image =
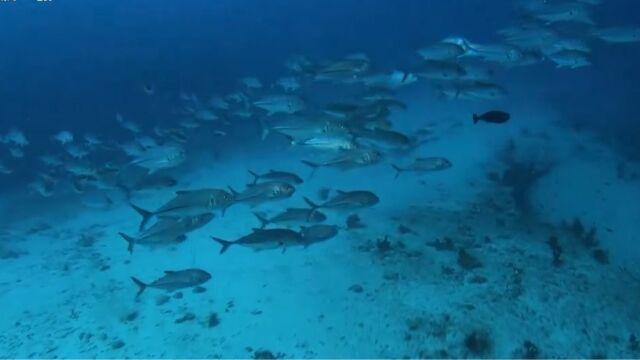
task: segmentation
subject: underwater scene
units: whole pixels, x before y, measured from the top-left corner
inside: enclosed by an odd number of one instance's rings
[[[0,358],[640,358],[640,1],[632,0],[95,0],[1,0],[0,5],[0,95]]]

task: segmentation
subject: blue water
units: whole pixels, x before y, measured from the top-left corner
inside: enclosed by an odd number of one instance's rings
[[[640,357],[640,204],[640,149],[637,145],[637,101],[640,97],[640,2],[629,0],[576,1],[562,0],[474,0],[142,1],[17,0],[0,2],[0,99],[0,309],[0,358],[170,358],[463,358]],[[304,235],[311,216],[266,227],[284,232],[266,237],[254,213],[271,218],[290,207],[323,213],[336,234],[320,239]],[[436,64],[454,69],[451,81],[424,76],[429,63],[417,51],[454,37],[465,40],[458,52]],[[302,179],[289,196],[267,188],[253,198],[249,170],[263,175],[271,169],[290,172]],[[167,211],[161,207],[184,191],[216,188],[233,198],[217,208],[200,196]],[[532,24],[557,35],[536,48],[503,36],[505,28],[527,29]],[[274,94],[303,103],[303,108],[283,107],[272,116],[258,102]],[[155,213],[148,226],[166,226],[147,243],[134,205]],[[276,127],[283,122],[304,126],[315,121],[321,130],[292,139]],[[606,41],[597,31],[627,25],[636,38],[622,42]],[[486,46],[507,46],[519,56],[500,62],[488,60]],[[570,65],[558,66],[557,59],[567,38],[587,47],[571,53]],[[369,191],[376,203],[339,203],[344,191]],[[511,115],[505,123],[473,122],[472,115],[494,110]],[[585,11],[593,22],[544,17],[559,10]],[[232,241],[258,234],[260,244],[234,244],[225,253],[211,237]],[[212,277],[200,282],[167,272],[190,269],[206,271]],[[344,142],[339,149],[318,149],[307,143],[324,137]],[[414,169],[422,158],[443,158],[452,166]],[[477,82],[462,79],[474,64],[491,75]],[[398,72],[387,90],[368,83],[373,75],[388,76]],[[300,88],[289,92],[276,84],[283,77],[294,77]],[[301,72],[285,66],[296,55],[310,62]],[[473,86],[503,89],[502,97],[472,92]],[[167,147],[176,145],[185,153],[181,161],[170,162]],[[357,151],[374,151],[381,159],[363,165]],[[194,215],[215,214],[212,221],[194,227]],[[131,253],[119,232],[138,239]],[[394,139],[373,140],[371,132],[393,133]],[[216,108],[210,100],[224,97],[230,109]],[[536,55],[533,65],[517,62],[525,53]],[[74,137],[64,143],[55,138],[63,130]],[[254,89],[242,80],[255,77],[262,84]],[[146,284],[140,297],[132,276]],[[88,144],[86,134],[96,136],[102,144]],[[60,163],[46,164],[41,157],[53,156]],[[383,103],[366,98],[373,94],[384,97]],[[321,206],[311,210],[305,198]],[[301,160],[320,165],[314,170]]]

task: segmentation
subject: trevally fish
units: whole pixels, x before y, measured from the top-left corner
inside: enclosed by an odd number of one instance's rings
[[[24,147],[30,144],[25,135],[21,130],[14,128],[9,131],[4,137],[0,137],[0,142],[11,145],[15,145],[20,147]]]
[[[138,166],[147,169],[149,174],[152,174],[159,170],[177,166],[183,163],[186,159],[186,152],[182,147],[176,144],[169,144],[151,148],[144,151],[138,155],[136,157],[130,164]]]
[[[351,150],[357,147],[356,143],[353,141],[351,136],[340,134],[321,134],[306,139],[298,140],[292,140],[292,145],[294,145],[321,150],[332,150],[336,151],[345,150]]]
[[[592,31],[592,35],[597,38],[609,43],[625,43],[636,42],[640,41],[640,27],[636,26],[618,26],[616,27],[601,28]]]
[[[412,141],[410,137],[400,132],[393,130],[376,128],[371,130],[367,129],[360,129],[354,130],[354,134],[359,142],[366,141],[375,145],[381,145],[395,147],[402,147],[411,145]]]
[[[302,163],[311,167],[314,171],[320,167],[335,167],[344,170],[359,167],[377,164],[382,158],[382,154],[376,150],[368,149],[354,149],[352,150],[344,151],[336,156],[328,160],[319,162],[314,162],[306,160],[302,160]]]
[[[270,95],[253,102],[253,105],[267,111],[268,116],[279,113],[292,114],[302,111],[305,107],[304,101],[297,96],[287,95]]]
[[[276,118],[274,121],[268,121],[264,119],[259,120],[262,128],[262,138],[263,140],[272,132],[278,133],[289,138],[289,140],[294,141],[307,139],[317,135],[326,134],[343,134],[347,135],[348,131],[343,124],[328,116],[285,116]]]
[[[254,229],[251,233],[240,238],[234,241],[229,241],[214,237],[211,238],[221,245],[220,254],[222,254],[227,251],[230,246],[237,245],[248,247],[257,251],[264,250],[282,248],[284,252],[287,247],[301,244],[303,239],[300,233],[289,229],[279,228],[273,229]]]
[[[229,188],[233,196],[233,200],[236,202],[246,202],[252,205],[267,201],[279,200],[291,197],[295,191],[295,187],[289,183],[281,181],[269,181],[265,182],[247,185],[245,190],[238,192],[229,186]]]
[[[305,247],[309,246],[315,243],[325,241],[334,237],[339,233],[339,227],[335,225],[331,225],[317,224],[318,225],[305,226],[301,226],[300,234],[301,234],[303,241]]]
[[[451,99],[480,100],[497,100],[501,99],[507,95],[507,91],[502,87],[498,85],[490,83],[474,81],[475,82],[455,82],[445,85],[438,86],[440,93],[444,96]]]
[[[441,157],[425,157],[421,158],[416,158],[413,163],[405,167],[401,167],[392,163],[392,166],[396,171],[395,179],[399,176],[401,172],[411,171],[414,172],[428,172],[439,171],[447,169],[452,167],[452,163],[448,159]]]
[[[63,145],[65,145],[71,142],[73,142],[74,138],[73,134],[69,131],[64,130],[59,132],[52,136],[52,139],[59,142]]]
[[[418,80],[416,75],[407,72],[399,71],[394,71],[390,73],[373,74],[361,77],[363,85],[370,87],[375,87],[392,89],[396,89],[414,83]]]
[[[418,77],[434,80],[452,80],[461,79],[466,73],[465,69],[457,63],[439,60],[427,60],[416,73]]]
[[[418,50],[418,54],[426,60],[432,60],[441,61],[452,60],[457,58],[465,53],[465,49],[459,45],[454,43],[448,43],[440,42]]]
[[[550,60],[555,63],[557,68],[568,67],[574,69],[591,65],[589,58],[587,53],[581,51],[573,50],[563,50],[558,52],[546,55]]]
[[[289,183],[293,185],[298,185],[303,183],[303,179],[297,175],[293,173],[284,171],[270,170],[266,173],[262,174],[258,174],[250,170],[247,171],[254,177],[252,184],[255,184],[263,180],[268,181],[280,181]]]
[[[211,279],[211,275],[207,272],[200,269],[193,268],[191,269],[173,271],[164,271],[164,275],[150,283],[145,283],[135,277],[131,277],[132,281],[139,287],[136,297],[137,299],[145,290],[145,289],[150,287],[169,291],[173,291],[186,288],[193,287],[206,283],[207,281]]]
[[[174,217],[178,218],[188,216],[194,216],[199,214],[212,212],[219,210],[224,214],[225,210],[234,203],[234,198],[232,194],[222,189],[204,188],[202,189],[177,191],[172,199],[154,211],[149,211],[141,208],[133,204],[130,204],[135,211],[142,216],[142,220],[139,229],[144,229],[146,224],[154,217]]]
[[[12,174],[13,172],[14,171],[10,169],[4,164],[0,161],[0,173],[6,175]]]
[[[268,224],[289,224],[312,223],[324,222],[327,216],[319,211],[308,208],[287,208],[286,210],[269,218],[257,213],[253,213],[261,223],[261,228],[265,228]]]
[[[263,87],[263,86],[260,80],[254,77],[247,77],[240,79],[240,81],[245,87],[252,89],[259,89]]]
[[[132,253],[135,244],[152,247],[170,246],[183,242],[186,238],[186,234],[204,226],[214,218],[214,214],[210,213],[205,213],[194,216],[186,216],[178,218],[170,217],[162,217],[150,227],[134,237],[121,232],[119,234],[122,238],[126,240],[128,244],[128,251]]]
[[[532,11],[531,15],[540,20],[545,21],[550,24],[558,22],[569,22],[580,23],[589,25],[593,25],[595,24],[590,15],[586,7],[578,2],[559,2],[555,3],[550,3]]]
[[[328,200],[321,204],[316,204],[306,197],[304,199],[313,210],[324,208],[335,209],[356,209],[365,208],[373,206],[379,202],[379,197],[370,191],[359,190],[353,191],[347,191],[335,190],[336,194]]]
[[[314,71],[313,71],[315,80],[327,80],[337,82],[352,83],[358,81],[359,77],[367,71],[369,67],[369,60],[361,58],[351,58],[330,63]]]
[[[293,92],[299,89],[301,86],[298,80],[294,77],[282,77],[277,80],[276,83],[279,86],[285,91],[288,92]]]

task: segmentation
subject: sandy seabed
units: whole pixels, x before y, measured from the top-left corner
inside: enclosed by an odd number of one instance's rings
[[[616,165],[624,160],[585,132],[580,134],[558,125],[555,114],[512,111],[515,119],[507,125],[471,124],[471,106],[438,106],[415,102],[408,111],[392,116],[399,128],[423,117],[435,136],[414,155],[448,157],[455,165],[447,171],[422,175],[403,173],[396,180],[390,162],[408,163],[410,159],[389,159],[377,166],[343,172],[324,168],[298,188],[293,198],[256,208],[271,215],[286,207],[304,207],[303,195],[313,198],[320,187],[346,190],[371,189],[382,199],[377,206],[357,212],[366,227],[341,231],[336,238],[305,248],[256,252],[237,246],[222,255],[210,236],[234,240],[259,225],[249,206],[237,205],[187,237],[187,241],[172,249],[136,248],[131,256],[118,231],[135,233],[140,218],[124,201],[104,211],[52,203],[4,229],[0,279],[0,357],[229,357],[364,358],[393,357],[640,357],[640,347],[633,338],[640,335],[640,284],[638,277],[640,204],[640,180],[620,177]],[[294,171],[305,176],[310,172],[292,152],[284,151],[267,157],[249,148],[241,153],[185,173],[180,188],[240,186],[249,179],[246,169],[265,171],[271,168]],[[529,189],[531,212],[523,216],[508,187],[487,175],[506,169],[501,157],[510,140],[515,139],[515,157],[554,165]],[[167,270],[202,268],[213,275],[202,293],[189,289],[171,293],[149,288],[136,302],[131,275],[150,282]],[[609,254],[608,265],[598,261],[580,234],[561,223],[570,223],[578,217],[587,228],[596,227],[598,243]],[[172,196],[169,190],[136,195],[135,202],[152,209]],[[550,237],[556,237],[562,249],[562,265],[554,266]],[[346,214],[328,211],[327,223],[344,226]]]

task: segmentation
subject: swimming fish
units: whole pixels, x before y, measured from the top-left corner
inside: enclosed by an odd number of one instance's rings
[[[367,208],[373,206],[379,202],[379,199],[377,195],[370,191],[363,190],[347,191],[335,190],[336,194],[328,200],[320,204],[316,204],[306,197],[303,198],[313,210],[324,208],[335,209],[354,209]]]
[[[239,192],[230,187],[229,188],[233,196],[234,202],[246,202],[253,205],[263,202],[288,198],[292,196],[295,191],[295,187],[291,183],[280,181],[268,181],[263,183],[248,184],[243,192]]]
[[[203,188],[201,189],[176,191],[174,198],[173,198],[154,211],[149,211],[141,208],[133,204],[130,204],[134,210],[142,216],[142,220],[140,224],[140,229],[143,229],[148,222],[154,217],[174,217],[178,218],[188,216],[194,216],[200,214],[213,212],[218,209],[224,214],[225,210],[234,203],[233,195],[227,191],[221,189],[209,188]]]
[[[284,250],[289,246],[302,244],[303,239],[299,232],[288,229],[280,228],[274,229],[255,229],[249,234],[234,241],[229,241],[216,237],[212,237],[212,239],[221,245],[220,254],[222,254],[226,252],[230,246],[237,245],[248,247],[257,251],[262,250],[282,248]]]
[[[193,268],[194,269],[189,269],[173,271],[164,271],[164,275],[150,283],[145,283],[135,277],[131,277],[132,281],[139,287],[136,297],[137,299],[148,287],[172,291],[197,286],[202,284],[211,279],[211,275],[204,270]]]
[[[448,159],[441,157],[425,157],[421,158],[416,158],[413,163],[405,167],[401,167],[392,163],[392,166],[396,171],[395,179],[399,176],[401,172],[409,171],[416,172],[426,172],[441,171],[452,167],[452,163]]]
[[[214,214],[210,213],[205,213],[194,216],[174,217],[165,217],[161,218],[150,227],[136,236],[131,236],[120,231],[119,234],[128,244],[128,252],[132,253],[135,245],[140,245],[154,247],[171,246],[183,242],[186,238],[186,234],[204,226],[214,218]]]
[[[506,112],[494,110],[493,111],[489,111],[481,115],[473,114],[473,119],[474,125],[480,121],[492,123],[503,123],[507,122],[510,118],[510,114]]]
[[[297,175],[293,173],[284,171],[270,170],[266,173],[262,174],[258,174],[250,170],[247,171],[254,177],[254,179],[251,184],[255,184],[259,182],[264,180],[269,181],[281,181],[289,183],[293,185],[297,185],[303,183],[303,180]]]

